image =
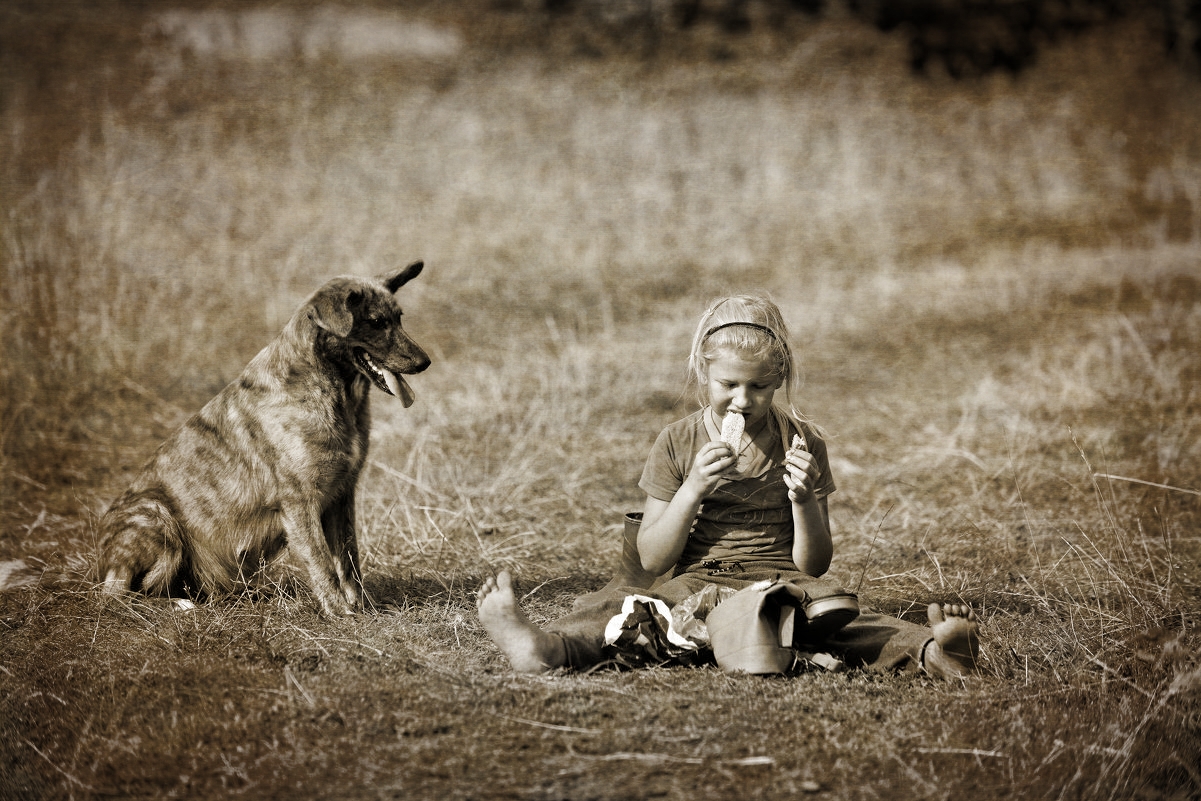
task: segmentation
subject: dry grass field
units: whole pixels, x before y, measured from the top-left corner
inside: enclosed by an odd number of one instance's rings
[[[1129,19],[1046,44],[1030,69],[959,80],[907,70],[904,41],[842,17],[794,15],[735,37],[704,27],[652,49],[489,4],[416,3],[406,7],[98,3],[49,5],[0,3],[0,595],[0,798],[732,799],[1197,799],[1201,790],[1201,77],[1162,54],[1152,26]],[[515,676],[478,626],[471,594],[488,572],[509,567],[534,620],[551,619],[607,580],[646,453],[661,427],[692,408],[683,374],[692,321],[715,294],[766,289],[784,309],[806,372],[804,407],[827,430],[839,490],[830,501],[837,550],[831,574],[878,610],[919,620],[928,601],[970,602],[984,623],[984,672],[963,684],[853,672],[752,679],[705,668]],[[359,516],[370,611],[347,620],[326,621],[285,558],[255,588],[184,613],[147,600],[106,601],[93,586],[94,521],[165,436],[241,370],[313,289],[334,273],[372,274],[421,257],[427,271],[401,293],[407,328],[433,357],[410,410],[375,392],[371,462],[360,483]]]

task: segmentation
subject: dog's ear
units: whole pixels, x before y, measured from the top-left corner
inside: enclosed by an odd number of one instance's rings
[[[311,317],[319,327],[339,337],[345,338],[351,332],[354,322],[354,315],[352,311],[363,299],[360,291],[348,288],[321,292],[313,299]]]
[[[422,270],[424,265],[423,261],[417,261],[401,269],[378,276],[390,292],[394,293],[402,286],[419,275]]]

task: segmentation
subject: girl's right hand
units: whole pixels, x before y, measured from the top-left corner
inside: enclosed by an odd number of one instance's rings
[[[736,455],[730,446],[720,440],[707,442],[698,452],[685,483],[691,483],[699,495],[706,495],[716,487],[725,472],[733,467],[736,461]]]

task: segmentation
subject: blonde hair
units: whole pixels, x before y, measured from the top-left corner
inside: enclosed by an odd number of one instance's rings
[[[790,346],[787,328],[778,306],[766,295],[743,294],[721,298],[710,304],[699,320],[692,342],[688,365],[688,380],[695,386],[701,406],[708,405],[708,365],[722,351],[733,352],[746,361],[764,362],[771,365],[771,375],[781,378],[784,400],[773,398],[773,406],[800,421],[810,422],[795,406],[802,381],[799,368]]]

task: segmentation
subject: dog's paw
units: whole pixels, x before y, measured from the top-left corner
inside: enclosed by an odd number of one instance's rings
[[[362,612],[366,604],[366,596],[360,584],[356,581],[347,581],[340,584],[340,589],[341,593],[346,602],[349,606],[352,613]]]
[[[345,598],[340,595],[333,595],[320,598],[321,611],[327,617],[335,619],[354,615],[355,610],[352,606]]]
[[[106,571],[102,586],[105,593],[111,596],[121,597],[130,591],[132,576],[132,570],[127,567],[120,566],[118,567],[113,567]]]

